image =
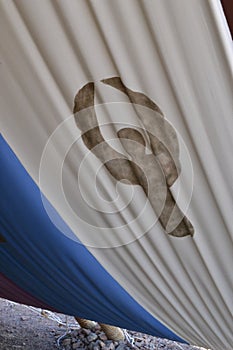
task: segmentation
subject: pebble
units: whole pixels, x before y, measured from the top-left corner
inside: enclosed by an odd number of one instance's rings
[[[115,350],[115,347],[113,343],[111,343],[107,345],[102,348],[102,350]]]
[[[70,345],[71,343],[71,339],[69,338],[65,338],[62,343],[63,343],[63,346]]]
[[[92,342],[96,340],[98,338],[97,334],[93,333],[90,333],[87,337],[88,342]]]
[[[13,333],[13,331],[9,329],[4,330],[7,332],[5,333]]]
[[[91,331],[90,329],[82,329],[81,333],[82,332],[84,335],[88,335],[92,332]]]
[[[28,316],[21,316],[20,319],[22,321],[27,321],[31,318]]]
[[[100,350],[100,347],[98,345],[94,345],[93,348],[93,350]]]
[[[105,344],[102,340],[98,340],[98,346],[99,344],[100,348],[102,348],[106,345]]]
[[[127,331],[128,335],[134,339],[134,344],[133,346],[126,341],[119,341],[119,342],[108,340],[104,332],[100,331],[99,325],[95,325],[97,326],[91,329],[76,329],[67,334],[65,338],[61,341],[61,345],[60,350],[182,350],[202,350],[196,347],[184,344],[180,344],[166,339],[158,338],[148,335],[136,332],[131,331]]]
[[[103,341],[106,341],[107,339],[107,337],[104,332],[101,332],[99,335],[99,339]]]
[[[116,349],[117,350],[124,350],[125,348],[125,344],[121,344],[117,346]]]

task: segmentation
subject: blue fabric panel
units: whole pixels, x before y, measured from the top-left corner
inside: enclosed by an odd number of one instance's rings
[[[0,136],[0,231],[7,241],[6,243],[0,243],[0,271],[20,287],[52,308],[64,313],[119,326],[123,328],[131,329],[174,340],[184,342],[177,336],[153,317],[132,298],[112,277],[83,245],[68,238],[57,229],[50,220],[43,206],[40,190],[21,164],[4,139]],[[55,210],[53,215],[58,215]],[[70,236],[74,235],[71,231]]]

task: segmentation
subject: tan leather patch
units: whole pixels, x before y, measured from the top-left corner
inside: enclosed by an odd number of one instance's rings
[[[145,94],[131,90],[125,86],[119,77],[114,77],[108,79],[100,80],[105,84],[119,90],[128,96],[129,101],[133,104],[139,105],[151,109],[157,113],[157,124],[155,125],[153,118],[149,120],[144,114],[140,115],[140,120],[145,129],[138,129],[127,127],[117,131],[117,135],[122,146],[130,157],[129,159],[115,150],[104,138],[101,132],[95,112],[94,108],[87,114],[80,116],[80,111],[90,107],[94,107],[94,83],[89,83],[80,89],[76,95],[74,101],[74,107],[73,111],[76,124],[81,131],[81,136],[83,141],[86,146],[104,165],[115,180],[134,185],[138,185],[142,187],[160,221],[163,228],[168,234],[177,237],[182,237],[195,234],[192,224],[179,208],[170,190],[170,188],[177,179],[181,170],[179,160],[179,144],[175,129],[166,121],[160,108],[148,97]],[[145,149],[145,142],[144,138],[145,130],[152,150],[152,154],[146,154]],[[158,137],[151,133],[156,128]]]

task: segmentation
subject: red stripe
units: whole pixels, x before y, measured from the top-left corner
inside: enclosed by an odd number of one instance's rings
[[[53,311],[55,311],[50,307],[43,302],[34,297],[19,287],[5,276],[1,273],[0,274],[0,297],[3,298],[16,302],[36,307]]]

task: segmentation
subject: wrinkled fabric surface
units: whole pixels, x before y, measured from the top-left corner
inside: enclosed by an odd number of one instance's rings
[[[1,162],[0,272],[26,294],[56,310],[94,320],[215,349],[230,350],[233,342],[232,328],[233,250],[232,214],[233,128],[232,72],[233,68],[231,37],[220,1],[185,0],[167,1],[103,0],[35,1],[0,1],[0,28]],[[89,87],[89,93],[81,97],[84,87]]]

